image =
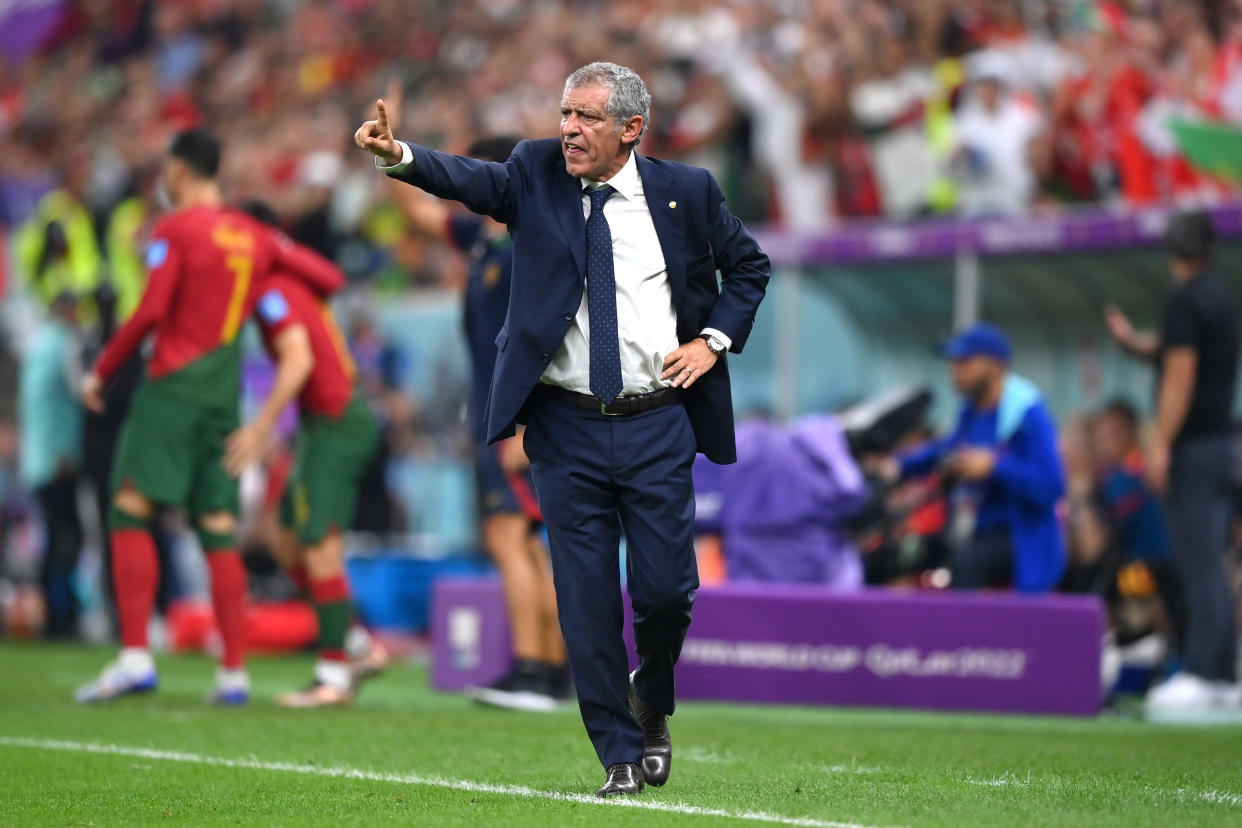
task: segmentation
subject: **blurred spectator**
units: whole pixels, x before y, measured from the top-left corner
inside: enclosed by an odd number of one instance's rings
[[[1096,418],[1092,430],[1093,442],[1100,469],[1100,494],[1109,511],[1109,517],[1119,533],[1119,543],[1125,559],[1155,561],[1166,560],[1170,554],[1169,531],[1158,495],[1150,487],[1146,478],[1146,464],[1139,438],[1139,419],[1134,407],[1125,401],[1116,400],[1106,405]]]
[[[1044,128],[1042,116],[1036,108],[1013,92],[1002,56],[997,53],[980,53],[972,71],[968,102],[961,105],[954,119],[956,148],[951,162],[960,185],[960,201],[962,213],[969,216],[1010,215],[1023,212],[1030,206],[1036,194],[1036,176],[1032,160],[1036,150],[1035,143]]]
[[[46,308],[66,292],[76,294],[89,306],[90,295],[102,278],[103,264],[96,233],[94,218],[82,201],[88,171],[87,160],[76,154],[64,168],[65,187],[46,194],[40,201],[34,213],[21,228],[15,240],[15,250],[21,284]]]
[[[358,370],[358,382],[373,413],[381,425],[382,440],[359,485],[358,505],[353,526],[355,530],[382,535],[403,531],[407,522],[399,504],[392,494],[387,478],[391,458],[408,450],[412,442],[413,407],[400,390],[404,363],[399,351],[383,339],[370,316],[359,312],[351,319],[348,337],[349,349]]]
[[[851,105],[854,116],[870,135],[871,158],[880,186],[884,213],[891,218],[909,218],[926,208],[931,186],[937,171],[926,119],[926,105],[936,92],[936,84],[931,72],[924,67],[909,62],[907,44],[898,37],[882,42],[877,70],[873,76],[855,85],[851,94]]]
[[[113,246],[107,218],[173,131],[206,120],[220,131],[225,144],[250,148],[225,159],[225,186],[236,198],[269,197],[293,234],[339,257],[351,277],[385,270],[392,231],[370,213],[375,180],[346,147],[356,111],[397,75],[411,101],[398,131],[421,143],[462,152],[478,134],[509,132],[543,138],[555,123],[549,108],[569,70],[605,52],[652,79],[653,113],[649,152],[708,164],[748,220],[775,219],[797,229],[819,229],[840,215],[917,214],[942,174],[954,122],[965,154],[955,164],[970,188],[990,192],[963,195],[962,207],[975,213],[1018,210],[1032,202],[1040,179],[1044,195],[1070,201],[1127,199],[1131,203],[1220,192],[1218,185],[1187,167],[1165,125],[1170,115],[1242,120],[1242,31],[1233,2],[1146,0],[1140,3],[995,0],[823,0],[814,4],[641,0],[601,7],[578,0],[496,2],[219,0],[210,3],[66,2],[60,24],[0,81],[0,224],[21,224],[48,191],[64,192],[104,227],[105,246]],[[995,108],[987,91],[959,91],[964,61],[974,81],[996,73],[975,64],[1005,64]],[[1030,138],[1050,127],[1050,156],[1027,154]],[[72,250],[81,222],[61,217]],[[953,204],[952,193],[931,199],[939,210]],[[91,144],[78,142],[89,126]]]
[[[155,207],[150,198],[155,185],[157,167],[152,165],[141,169],[137,172],[132,191],[124,195],[108,215],[104,231],[104,244],[108,273],[106,287],[112,298],[113,305],[110,309],[113,318],[105,324],[118,326],[127,320],[137,307],[146,286],[146,272],[142,254],[149,240],[149,233],[155,222]]]
[[[1165,233],[1176,289],[1165,307],[1161,333],[1135,331],[1118,308],[1108,308],[1109,330],[1126,350],[1153,363],[1158,375],[1156,415],[1146,474],[1153,488],[1166,494],[1174,557],[1185,600],[1184,670],[1151,691],[1147,701],[1152,710],[1200,710],[1242,704],[1242,691],[1237,682],[1237,637],[1234,600],[1223,564],[1231,526],[1238,462],[1232,419],[1239,349],[1238,302],[1231,289],[1209,269],[1215,231],[1207,213],[1191,212],[1175,216]]]
[[[1066,421],[1060,430],[1060,449],[1067,482],[1064,513],[1066,530],[1067,564],[1059,585],[1062,591],[1073,593],[1095,593],[1105,600],[1112,595],[1118,567],[1116,549],[1099,488],[1099,459],[1093,448],[1093,422],[1089,416],[1075,416]]]
[[[727,580],[817,584],[835,590],[855,590],[863,584],[863,570],[859,555],[847,531],[847,520],[861,509],[868,491],[835,417],[813,415],[786,426],[761,418],[751,418],[737,427],[738,463],[720,467],[701,457],[694,464],[698,532],[720,535]]]
[[[1091,14],[1084,31],[1073,42],[1077,63],[1056,92],[1053,105],[1055,123],[1054,152],[1066,197],[1078,200],[1114,200],[1124,195],[1139,204],[1149,201],[1154,197],[1150,159],[1133,132],[1137,116],[1152,92],[1161,59],[1144,66],[1152,51],[1161,49],[1159,29],[1151,34],[1141,18],[1130,25],[1115,5],[1103,4]]]
[[[1157,594],[1169,629],[1171,644],[1180,650],[1180,636],[1184,623],[1180,584],[1172,567],[1170,535],[1162,503],[1147,481],[1146,462],[1139,437],[1139,419],[1134,407],[1124,400],[1116,400],[1106,405],[1095,419],[1093,426],[1094,445],[1100,468],[1100,497],[1106,508],[1119,556],[1114,589],[1124,598],[1147,598]]]
[[[1037,592],[1052,590],[1062,577],[1066,554],[1055,508],[1065,492],[1064,474],[1057,449],[1056,427],[1037,387],[1007,369],[1012,352],[1006,335],[997,327],[982,322],[942,343],[938,351],[950,361],[954,385],[965,398],[955,429],[945,438],[935,440],[882,465],[888,479],[923,476],[940,470],[951,487],[948,538],[952,553],[952,585],[961,589],[1012,587],[1020,591]]]
[[[72,578],[84,539],[77,506],[77,493],[82,457],[82,407],[77,395],[81,370],[80,349],[76,328],[76,296],[65,291],[52,300],[49,318],[36,333],[23,362],[19,388],[20,468],[22,484],[35,493],[43,519],[46,545],[40,578],[47,610],[47,636],[59,638],[75,636],[79,609]]]

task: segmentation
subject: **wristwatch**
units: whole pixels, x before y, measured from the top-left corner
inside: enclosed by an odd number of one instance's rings
[[[708,334],[701,334],[698,338],[703,339],[711,351],[717,356],[722,355],[727,349],[725,343],[716,336]]]

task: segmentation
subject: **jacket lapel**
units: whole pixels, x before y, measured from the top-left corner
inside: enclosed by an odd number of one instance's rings
[[[637,155],[638,171],[641,179],[648,208],[660,243],[675,310],[683,307],[686,273],[684,224],[681,219],[685,206],[677,204],[676,194],[667,178],[644,156]]]
[[[563,166],[554,177],[556,183],[553,188],[552,199],[557,217],[581,277],[585,278],[585,222],[582,205],[581,182],[564,171]]]

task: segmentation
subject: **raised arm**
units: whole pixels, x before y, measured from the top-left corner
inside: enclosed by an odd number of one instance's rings
[[[516,154],[504,163],[487,162],[466,157],[437,152],[417,145],[395,140],[384,103],[381,98],[377,103],[377,118],[364,123],[355,134],[355,141],[358,146],[376,156],[379,168],[389,176],[419,188],[437,197],[461,202],[473,212],[490,216],[504,223],[512,221],[519,192],[524,186],[524,172]]]
[[[1105,307],[1104,313],[1106,324],[1111,335],[1126,352],[1135,357],[1147,361],[1156,361],[1160,346],[1160,338],[1155,332],[1136,330],[1126,315],[1116,305],[1110,304]]]

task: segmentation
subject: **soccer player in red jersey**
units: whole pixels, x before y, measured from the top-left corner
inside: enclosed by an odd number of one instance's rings
[[[380,443],[379,427],[356,385],[356,369],[333,313],[322,297],[295,278],[279,273],[272,276],[258,299],[255,313],[266,348],[278,366],[274,385],[253,420],[230,437],[226,461],[230,472],[237,474],[259,459],[283,410],[296,396],[299,412],[296,463],[281,504],[281,533],[275,557],[298,584],[307,586],[316,611],[319,633],[319,658],[310,687],[282,695],[277,702],[285,707],[310,708],[351,703],[358,680],[381,669],[387,657],[377,645],[353,667],[346,656],[345,638],[353,613],[345,571],[343,532],[352,524],[361,478]],[[275,218],[264,204],[250,204],[246,211],[270,222]]]
[[[241,354],[239,333],[270,273],[276,268],[295,274],[321,290],[331,290],[337,275],[280,236],[243,213],[224,207],[216,177],[220,159],[220,144],[210,131],[195,128],[176,135],[161,169],[162,183],[176,210],[158,223],[146,253],[148,284],[138,308],[81,382],[85,404],[102,411],[101,391],[107,381],[152,332],[155,346],[120,436],[112,472],[113,505],[109,522],[122,651],[97,679],[76,691],[78,701],[93,702],[155,689],[158,680],[146,637],[158,578],[158,563],[149,525],[158,506],[184,506],[208,558],[213,606],[225,650],[210,701],[237,705],[249,700],[249,680],[243,664],[245,573],[234,539],[238,501],[237,483],[224,467],[225,441],[238,424]]]

